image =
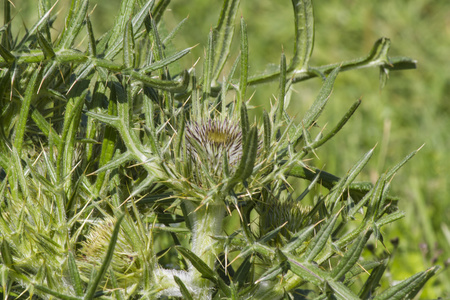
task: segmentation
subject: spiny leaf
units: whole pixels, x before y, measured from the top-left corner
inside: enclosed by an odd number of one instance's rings
[[[373,298],[375,300],[395,300],[406,299],[404,298],[410,295],[407,295],[412,292],[417,293],[417,288],[422,287],[428,279],[432,276],[439,270],[440,266],[437,266],[430,268],[426,271],[420,272],[404,280],[389,288],[382,293]],[[411,299],[409,296],[407,299]]]
[[[320,252],[326,244],[331,235],[332,232],[337,219],[339,215],[339,213],[337,213],[325,223],[311,242],[309,247],[308,247],[306,259],[309,262],[313,261],[314,259]]]
[[[216,283],[218,277],[216,273],[204,262],[195,254],[191,251],[185,248],[180,246],[175,246],[176,250],[184,257],[189,260],[196,269],[201,273],[203,277],[208,279]]]
[[[34,284],[34,287],[38,290],[39,290],[48,294],[56,297],[62,300],[83,300],[86,298],[79,297],[75,297],[64,294],[61,293],[48,288],[48,287],[43,286],[38,284]]]
[[[386,269],[388,265],[388,261],[387,259],[383,261],[382,261],[380,265],[375,268],[374,268],[369,277],[365,282],[364,285],[359,293],[360,298],[362,299],[366,299],[371,295],[373,294],[376,289],[380,284],[380,280],[381,280]]]
[[[213,37],[215,45],[214,62],[214,72],[212,75],[212,80],[216,81],[219,77],[222,70],[226,62],[229,55],[230,50],[234,32],[234,23],[240,0],[225,0],[221,11],[217,26],[213,29]]]
[[[38,67],[33,73],[28,83],[23,100],[20,106],[20,114],[18,120],[18,122],[15,127],[15,132],[14,145],[16,148],[18,153],[21,154],[25,131],[27,123],[30,110],[30,106],[32,101],[36,96],[36,91],[38,90],[38,86],[39,80],[42,74],[42,68]]]
[[[317,97],[315,101],[308,110],[305,114],[304,119],[303,117],[302,123],[305,128],[309,128],[318,118],[323,110],[331,94],[333,88],[334,82],[340,70],[339,66],[331,72],[322,86]]]
[[[342,178],[339,182],[333,189],[328,201],[331,203],[331,209],[334,207],[335,203],[339,200],[341,196],[344,192],[350,185],[368,162],[373,155],[374,149],[372,149],[363,155],[363,156],[348,172],[346,176]]]
[[[237,105],[236,110],[237,111],[238,107],[240,110],[240,121],[242,136],[242,143],[244,144],[244,148],[245,147],[249,133],[250,128],[247,109],[245,103],[241,103],[241,106],[239,107]]]
[[[66,19],[65,28],[57,45],[61,48],[65,49],[71,47],[83,24],[87,11],[89,0],[72,0],[71,7],[70,7],[68,15]]]
[[[272,126],[270,118],[268,113],[264,110],[263,115],[264,136],[263,142],[264,146],[264,149],[266,153],[269,153],[270,151],[272,131]]]
[[[183,299],[192,300],[193,298],[189,292],[186,286],[183,282],[179,277],[174,275],[173,277],[177,285],[179,286],[181,294],[182,294],[183,298]]]
[[[359,259],[361,254],[367,243],[367,242],[371,235],[372,231],[369,230],[355,242],[350,249],[345,252],[344,257],[342,257],[337,266],[332,271],[331,275],[335,280],[339,280],[343,276],[352,268]]]
[[[241,18],[241,41],[240,48],[241,52],[240,56],[241,62],[241,70],[239,86],[240,94],[240,101],[243,102],[245,101],[245,95],[247,87],[248,75],[248,47],[247,28],[243,18]]]
[[[111,31],[111,35],[107,44],[111,45],[107,50],[106,55],[105,53],[105,58],[112,59],[118,52],[123,46],[123,39],[127,24],[132,16],[136,0],[131,0],[127,1],[121,1],[121,5],[119,10],[116,16],[114,26]],[[135,25],[136,24],[132,24],[134,29]]]
[[[304,280],[313,284],[320,287],[323,283],[326,276],[324,271],[323,271],[315,264],[308,262],[304,261],[300,261],[292,255],[284,253],[288,257],[289,269],[295,274]]]
[[[361,103],[360,99],[355,102],[354,103],[343,117],[335,127],[326,135],[322,138],[317,141],[312,143],[310,146],[313,150],[319,147],[325,143],[337,134],[343,127],[351,117]]]
[[[158,61],[151,64],[141,69],[141,73],[149,73],[154,71],[168,66],[172,63],[178,60],[186,55],[191,51],[192,47],[191,47],[180,51],[170,56]]]
[[[69,251],[68,258],[68,267],[70,276],[76,295],[79,297],[83,296],[83,292],[82,283],[76,262],[73,253]]]
[[[203,72],[203,100],[206,100],[209,96],[211,92],[212,76],[214,60],[214,49],[213,34],[212,29],[209,34],[208,39],[206,55],[204,63]]]
[[[10,65],[16,60],[16,57],[2,45],[0,43],[0,56],[7,62],[9,66]]]
[[[333,292],[333,297],[334,295],[337,299],[346,300],[359,300],[360,298],[350,290],[347,286],[340,282],[338,281],[330,280],[326,282],[329,287],[330,287]]]
[[[252,174],[256,158],[258,147],[258,137],[257,130],[255,127],[250,130],[250,132],[246,142],[244,146],[243,153],[240,164],[235,174],[234,179],[237,180],[245,180]]]
[[[37,34],[39,44],[44,54],[47,59],[52,59],[56,55],[50,42],[48,42],[46,38],[38,31]]]
[[[280,126],[283,119],[282,117],[284,114],[284,109],[285,109],[284,105],[286,93],[286,58],[284,53],[282,52],[281,56],[280,67],[280,74],[279,91],[280,89],[278,100],[276,111],[275,124],[280,124]]]
[[[88,14],[86,17],[86,28],[88,35],[89,40],[88,41],[89,54],[93,57],[96,57],[97,55],[97,51],[96,47],[97,43],[94,36],[92,25]]]
[[[314,23],[313,8],[311,0],[292,0],[294,10],[295,22],[295,35],[294,56],[289,67],[290,71],[295,69],[308,70],[309,60],[313,50],[314,40]]]
[[[135,63],[135,44],[133,30],[131,19],[126,22],[123,41],[124,41],[123,58],[124,63],[125,67],[129,68],[133,68]]]
[[[307,227],[296,233],[286,245],[281,249],[285,252],[289,252],[294,251],[304,243],[313,233],[314,229],[317,225],[311,225]]]

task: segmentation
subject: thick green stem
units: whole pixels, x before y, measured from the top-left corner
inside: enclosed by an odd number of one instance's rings
[[[222,233],[222,224],[226,208],[222,200],[217,200],[210,204],[199,207],[197,207],[192,202],[188,205],[192,212],[190,216],[193,224],[192,233],[192,246],[191,251],[195,254],[212,269],[214,269],[214,265],[217,258],[222,250],[222,246],[213,238]],[[199,299],[210,299],[212,290],[212,282],[203,278],[199,272],[191,266],[190,270],[195,278],[194,279],[198,286],[204,288],[204,292],[199,297]]]

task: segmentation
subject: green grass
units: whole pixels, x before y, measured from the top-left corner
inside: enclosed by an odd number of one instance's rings
[[[364,69],[340,74],[335,84],[333,95],[320,121],[327,120],[332,127],[356,99],[362,97],[363,103],[348,125],[326,146],[317,151],[318,159],[315,164],[334,174],[343,174],[355,163],[356,159],[377,143],[377,147],[373,158],[358,179],[363,180],[375,180],[382,173],[409,153],[425,144],[419,153],[394,178],[393,190],[401,199],[399,207],[406,212],[406,218],[383,230],[387,240],[398,236],[400,242],[390,269],[393,281],[400,280],[435,264],[443,265],[450,257],[450,236],[443,234],[450,229],[450,177],[448,173],[450,166],[450,134],[450,74],[448,67],[448,52],[450,48],[450,1],[344,1],[315,1],[316,31],[315,50],[311,60],[313,65],[326,64],[366,55],[377,38],[383,36],[392,40],[391,55],[405,55],[419,61],[417,70],[392,72],[386,86],[380,91],[377,69]],[[292,56],[293,40],[293,28],[290,1],[243,1],[240,11],[248,24],[250,56],[250,75],[265,68],[266,64],[278,64],[280,53],[283,48],[288,59]],[[180,68],[189,68],[205,50],[209,29],[215,25],[220,2],[192,0],[188,1],[171,1],[172,13],[165,16],[166,28],[171,28],[182,19],[190,15],[173,46],[179,49],[198,44],[190,56],[180,62]],[[297,83],[289,111],[299,112],[299,118],[313,101],[321,85],[320,80],[314,79],[304,83]],[[422,298],[450,297],[450,271],[446,268],[429,282],[422,293]],[[91,18],[99,36],[102,31],[101,27],[110,28],[116,4],[111,1],[100,1]],[[258,87],[251,103],[261,109],[254,111],[256,117],[263,108],[268,109],[277,84],[271,84],[266,87]],[[20,12],[15,18],[22,18],[30,27],[34,22],[29,16],[34,14],[34,1],[18,1],[13,1]],[[387,247],[391,252],[395,248],[387,242]],[[384,251],[378,244],[377,253]],[[64,9],[63,5],[62,1],[57,9]]]

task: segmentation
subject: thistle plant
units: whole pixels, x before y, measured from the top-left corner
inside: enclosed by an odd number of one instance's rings
[[[244,19],[240,19],[240,52],[229,71],[223,71],[230,57],[239,1],[224,1],[217,25],[210,33],[202,68],[194,66],[175,75],[171,65],[190,53],[191,47],[168,55],[166,50],[184,20],[165,37],[158,30],[169,1],[123,0],[112,29],[97,40],[93,33],[87,0],[72,0],[61,35],[53,37],[54,8],[48,0],[39,0],[38,5],[39,21],[21,38],[12,35],[11,2],[4,1],[4,23],[0,48],[1,87],[0,152],[1,179],[0,188],[1,293],[5,297],[80,299],[104,298],[189,299],[409,299],[417,295],[426,281],[438,271],[438,267],[430,268],[392,286],[379,289],[389,262],[389,256],[376,260],[363,259],[363,251],[370,240],[385,246],[381,228],[403,217],[404,213],[397,208],[398,199],[389,192],[391,182],[399,168],[418,151],[413,152],[381,176],[375,184],[354,181],[375,151],[371,149],[340,177],[315,168],[312,159],[315,151],[338,133],[361,104],[359,99],[332,129],[317,132],[318,120],[330,97],[338,72],[359,68],[379,66],[383,85],[389,71],[415,67],[415,62],[407,57],[388,57],[389,39],[380,38],[366,57],[324,66],[309,65],[315,39],[312,1],[293,0],[295,48],[290,64],[282,52],[279,66],[275,71],[249,76],[247,31]],[[287,113],[293,84],[315,77],[322,79],[323,85],[314,103],[300,120]],[[279,90],[269,110],[250,122],[248,86],[271,81],[279,81]],[[79,49],[74,42],[78,36],[86,37],[86,49]],[[290,186],[289,177],[302,178],[304,186]]]

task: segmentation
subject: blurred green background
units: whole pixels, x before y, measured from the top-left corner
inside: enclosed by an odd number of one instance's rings
[[[409,56],[418,62],[418,69],[391,73],[386,86],[380,90],[378,69],[364,69],[342,73],[338,76],[332,97],[320,121],[333,126],[357,98],[362,97],[362,105],[348,124],[335,138],[317,152],[319,159],[315,164],[330,172],[342,176],[363,154],[376,145],[376,153],[358,180],[372,181],[412,151],[425,144],[419,153],[394,178],[392,190],[402,198],[398,206],[407,213],[406,218],[383,230],[388,251],[395,249],[388,240],[399,237],[399,246],[390,265],[392,281],[401,280],[434,264],[450,265],[450,177],[448,173],[450,169],[450,1],[408,0],[386,1],[327,0],[314,2],[315,20],[315,46],[311,62],[313,66],[338,62],[366,55],[379,37],[389,37],[392,42],[390,56]],[[241,3],[239,15],[244,18],[248,26],[250,57],[250,75],[262,70],[269,64],[278,64],[283,49],[288,59],[292,56],[294,32],[291,1],[266,1],[248,0]],[[189,68],[203,55],[208,33],[216,24],[222,1],[201,0],[179,1],[173,0],[170,5],[171,10],[164,17],[164,30],[170,32],[183,18],[190,17],[173,42],[173,46],[180,49],[195,45],[192,54],[182,60],[180,67]],[[321,85],[319,78],[296,84],[289,110],[290,115],[300,117],[313,101]],[[91,0],[92,14],[91,18],[98,38],[113,22],[120,0]],[[450,299],[450,270],[445,266],[440,274],[428,283],[420,298],[427,299],[441,297]],[[259,111],[270,106],[270,101],[277,92],[277,83],[252,88],[248,94],[255,93],[251,103],[257,107],[254,114],[257,119]],[[36,0],[12,0],[16,7],[15,18],[31,27],[37,19]],[[60,0],[55,10],[65,10],[69,5],[69,0]],[[239,48],[235,45],[235,56]],[[237,29],[234,36],[240,35]]]

